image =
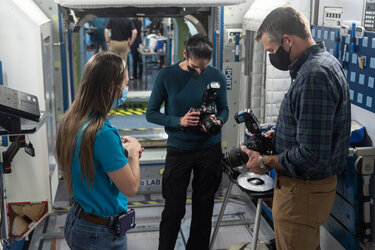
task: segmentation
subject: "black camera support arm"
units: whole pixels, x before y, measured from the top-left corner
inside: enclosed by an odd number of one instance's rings
[[[3,172],[6,173],[11,173],[11,162],[14,157],[17,153],[18,151],[21,147],[25,147],[26,143],[25,142],[25,135],[22,135],[18,136],[11,136],[9,137],[10,141],[12,141],[11,145],[9,146],[7,150],[2,153],[3,159]]]
[[[19,135],[17,136],[9,136],[9,140],[12,142],[11,144],[6,151],[2,152],[3,160],[3,173],[11,173],[11,163],[15,155],[16,155],[20,148],[24,147],[25,148],[25,152],[31,156],[35,156],[35,151],[33,146],[30,141],[27,145],[25,139],[25,135]]]

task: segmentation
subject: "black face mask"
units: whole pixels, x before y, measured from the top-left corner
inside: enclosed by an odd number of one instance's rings
[[[290,47],[289,53],[288,51],[287,53],[281,45],[276,52],[275,54],[269,54],[270,61],[272,65],[276,68],[280,70],[285,71],[289,70],[289,67],[288,67],[291,63],[291,61],[289,57],[291,49]]]
[[[200,75],[197,71],[189,66],[187,66],[188,69],[192,76],[195,80],[199,80],[198,79]],[[201,73],[203,72],[202,70]]]

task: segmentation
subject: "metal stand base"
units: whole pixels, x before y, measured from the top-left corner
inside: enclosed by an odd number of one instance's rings
[[[222,205],[218,218],[214,231],[214,232],[211,239],[209,250],[212,250],[213,248],[214,243],[216,239],[217,234],[224,214],[227,203],[229,199],[229,196],[231,192],[233,186],[233,182],[231,180],[230,182],[226,192]]]
[[[225,197],[223,202],[213,234],[211,240],[209,249],[212,250],[215,242],[220,225],[228,202],[229,198],[233,185],[233,181],[231,181],[226,192]],[[252,244],[252,250],[256,250],[259,231],[262,208],[263,198],[258,198],[257,201],[257,206],[255,219],[254,226]]]

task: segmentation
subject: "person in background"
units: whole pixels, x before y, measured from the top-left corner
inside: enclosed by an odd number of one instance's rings
[[[151,19],[151,23],[147,26],[147,30],[148,29],[150,34],[156,34],[159,36],[164,36],[164,27],[163,18],[155,17]],[[165,62],[165,57],[164,55],[160,55],[159,58],[159,68],[161,68],[164,66]]]
[[[151,23],[148,25],[149,33],[151,34],[164,35],[163,23],[163,19],[158,17],[155,17],[151,19]]]
[[[147,121],[164,126],[168,135],[166,160],[162,183],[162,194],[165,199],[165,205],[160,225],[159,250],[173,250],[175,245],[181,222],[185,214],[185,207],[187,191],[192,171],[194,175],[192,183],[192,217],[189,238],[187,244],[187,249],[208,249],[211,230],[211,224],[215,194],[220,184],[222,175],[221,164],[222,151],[221,144],[221,131],[216,135],[210,135],[200,123],[200,112],[190,112],[190,107],[201,107],[203,94],[210,83],[215,82],[220,83],[220,87],[212,104],[217,108],[217,116],[211,116],[221,126],[227,121],[228,113],[226,81],[222,72],[216,68],[209,66],[213,50],[212,44],[206,36],[198,34],[188,40],[184,52],[185,60],[161,70],[154,84],[146,112]],[[161,113],[160,109],[164,102],[165,113]]]
[[[256,40],[261,41],[265,50],[269,53],[269,58],[272,65],[278,69],[291,72],[291,84],[281,104],[276,129],[267,133],[266,136],[273,137],[276,155],[266,156],[241,146],[242,150],[248,154],[249,160],[246,165],[254,173],[263,174],[273,167],[277,172],[275,183],[272,211],[277,249],[281,250],[298,249],[320,249],[320,227],[328,217],[336,196],[337,175],[343,172],[346,165],[350,138],[351,111],[349,89],[344,72],[340,64],[334,56],[327,52],[323,42],[315,42],[312,38],[308,21],[301,13],[290,7],[282,7],[274,10],[267,15],[257,31]]]
[[[85,66],[80,86],[74,101],[62,118],[58,131],[55,149],[55,154],[58,165],[62,171],[64,180],[68,193],[72,195],[73,203],[65,221],[65,238],[70,248],[86,250],[91,249],[127,249],[126,231],[120,230],[119,224],[127,215],[128,196],[135,196],[140,183],[140,176],[139,159],[143,150],[140,144],[134,137],[124,137],[122,142],[116,129],[111,124],[107,116],[111,109],[121,105],[127,97],[128,71],[124,60],[111,52],[99,52],[92,57]]]
[[[142,59],[142,58],[138,50],[139,45],[142,43],[141,30],[142,32],[142,18],[133,18],[132,21],[137,31],[137,36],[134,42],[131,46],[131,53],[133,61],[133,70],[131,78],[130,76],[131,81],[133,79],[138,79],[136,78],[142,79],[143,68]],[[138,70],[139,67],[139,72]]]
[[[127,58],[130,46],[133,44],[137,36],[137,31],[132,21],[129,18],[117,17],[115,18],[110,18],[106,24],[105,33],[106,42],[108,43],[110,51],[120,56],[127,63]],[[109,36],[109,31],[111,31],[111,36]]]
[[[90,36],[91,40],[94,44],[95,49],[95,53],[97,53],[101,50],[104,51],[108,50],[108,48],[105,37],[104,30],[106,25],[107,19],[108,18],[104,18],[98,17],[97,18],[93,18],[93,19],[91,22],[92,26],[96,28],[96,30]]]

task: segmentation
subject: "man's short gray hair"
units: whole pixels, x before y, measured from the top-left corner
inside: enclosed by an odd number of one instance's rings
[[[268,14],[260,26],[257,32],[255,39],[258,41],[260,40],[263,34],[266,34],[271,41],[281,44],[284,34],[294,35],[299,37],[305,39],[311,36],[309,24],[306,18],[299,12],[293,8],[289,7],[282,7],[275,9]]]

